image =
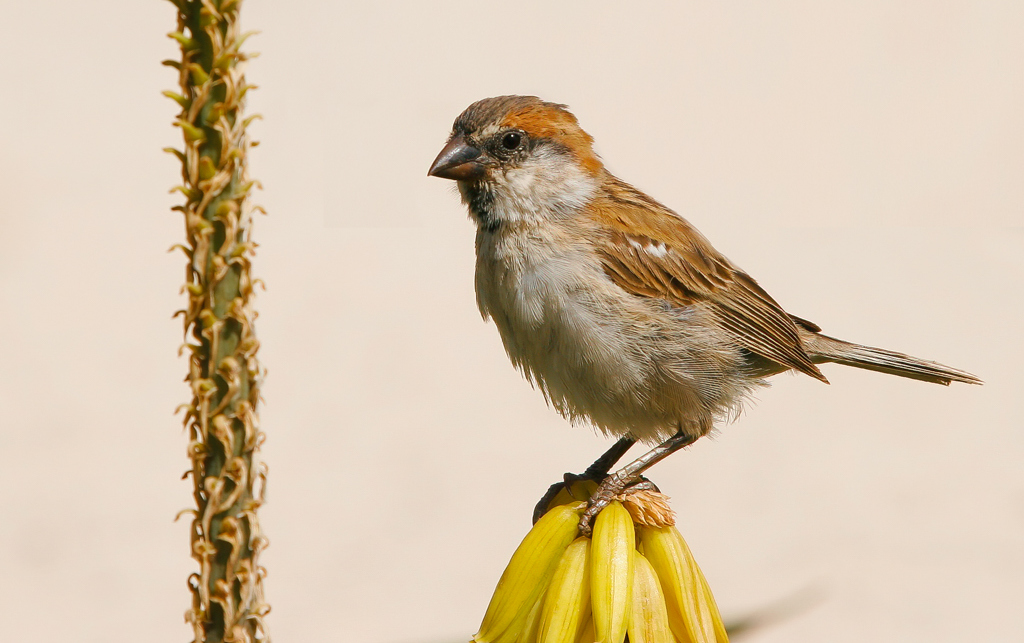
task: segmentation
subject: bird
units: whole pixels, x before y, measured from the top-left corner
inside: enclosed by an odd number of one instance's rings
[[[954,382],[980,384],[982,380],[967,372],[893,351],[847,342],[825,335],[817,324],[788,313],[750,276],[718,251],[689,221],[645,193],[613,175],[595,151],[593,140],[565,105],[530,96],[507,95],[475,101],[458,116],[446,144],[428,169],[428,176],[454,180],[476,230],[475,290],[479,312],[496,326],[510,361],[559,413],[573,423],[586,423],[619,440],[584,473],[601,482],[581,520],[580,531],[586,535],[595,516],[610,500],[628,488],[645,483],[642,473],[655,463],[711,432],[715,425],[735,418],[745,401],[772,376],[787,372],[801,373],[828,384],[819,364],[834,363],[944,385]],[[637,440],[656,446],[615,473],[608,471]]]

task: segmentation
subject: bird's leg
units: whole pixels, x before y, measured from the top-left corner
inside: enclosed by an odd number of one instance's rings
[[[581,474],[565,473],[562,480],[551,485],[536,505],[533,515],[533,523],[537,522],[547,511],[550,503],[563,488],[569,488],[573,482],[588,479],[600,483],[607,477],[609,471],[636,442],[634,438],[622,437],[614,445],[603,454]]]
[[[619,439],[616,443],[587,468],[583,474],[578,477],[584,479],[591,479],[599,482],[605,478],[611,469],[632,446],[636,443],[636,439],[629,437],[624,437]]]
[[[580,533],[585,536],[591,536],[593,520],[614,498],[633,485],[646,482],[642,477],[643,472],[673,453],[691,444],[701,436],[680,431],[670,438],[624,467],[605,477],[591,498],[587,508],[580,520]]]

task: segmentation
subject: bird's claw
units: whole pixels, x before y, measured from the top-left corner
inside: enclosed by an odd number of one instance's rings
[[[581,516],[579,524],[579,532],[582,536],[591,537],[592,533],[593,522],[597,515],[632,483],[641,482],[640,480],[630,480],[616,472],[605,477],[590,498],[586,509]]]
[[[549,510],[552,500],[564,489],[572,496],[573,494],[572,485],[577,482],[587,480],[591,480],[596,483],[600,483],[601,479],[595,479],[586,473],[582,474],[566,473],[562,475],[564,480],[551,484],[547,490],[535,506],[532,519],[534,524]],[[580,498],[581,501],[587,498]]]
[[[661,491],[655,484],[642,475],[630,477],[619,472],[605,474],[602,479],[596,479],[587,473],[581,474],[565,473],[562,480],[551,485],[535,507],[533,518],[534,525],[549,509],[552,501],[564,488],[571,495],[573,494],[572,485],[580,481],[591,481],[598,483],[598,487],[589,498],[579,498],[579,500],[587,500],[587,508],[581,516],[578,533],[589,538],[592,534],[592,524],[597,515],[611,502],[625,495],[640,491]]]
[[[630,494],[640,491],[651,491],[660,492],[659,488],[644,476],[627,477],[618,472],[609,475],[603,480],[588,502],[588,506],[581,516],[579,524],[579,534],[588,538],[592,536],[593,522],[599,513],[613,501]]]

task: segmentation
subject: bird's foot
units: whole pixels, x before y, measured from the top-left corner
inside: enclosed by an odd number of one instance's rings
[[[565,473],[562,480],[551,485],[536,505],[533,514],[533,520],[534,524],[550,509],[555,498],[564,491],[572,499],[583,501],[589,498],[589,490],[576,483],[585,482],[591,483],[593,489],[602,481],[586,473],[581,474]]]
[[[580,534],[590,537],[594,518],[611,502],[640,491],[660,492],[657,486],[642,475],[629,476],[621,471],[610,474],[605,474],[599,479],[588,473],[581,474],[565,473],[562,480],[551,485],[535,507],[533,519],[534,524],[552,507],[559,494],[563,494],[563,502],[574,500],[588,502],[587,508],[580,520]]]
[[[641,491],[659,491],[656,485],[642,475],[636,474],[631,475],[621,470],[607,475],[590,497],[587,507],[580,519],[579,526],[579,533],[583,536],[592,537],[593,522],[599,513],[613,501],[620,499],[624,496]]]
[[[581,475],[566,474],[562,482],[552,485],[535,508],[534,523],[557,501],[563,492],[568,496],[564,501],[588,499],[588,506],[581,517],[579,529],[581,535],[591,537],[594,518],[611,502],[638,492],[647,492],[634,497],[624,498],[635,511],[634,518],[643,524],[661,526],[674,524],[674,517],[667,503],[667,498],[642,475],[646,470],[671,454],[691,444],[707,432],[693,433],[681,429],[674,435],[624,467],[610,474],[609,470],[636,441],[629,437],[620,438],[615,444]]]
[[[563,480],[550,486],[535,507],[533,515],[533,523],[537,522],[548,510],[561,493],[565,492],[563,499],[567,502],[573,500],[587,500],[607,476],[610,469],[630,448],[637,441],[630,437],[622,437],[604,453],[581,474],[567,473],[563,475]]]

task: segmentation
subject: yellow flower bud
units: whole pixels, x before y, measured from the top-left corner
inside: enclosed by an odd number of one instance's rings
[[[591,541],[584,537],[578,537],[566,550],[562,556],[554,573],[544,601],[537,640],[538,643],[575,643],[582,628],[584,620],[590,616],[590,557]]]
[[[670,627],[675,637],[682,643],[727,643],[728,639],[716,605],[704,579],[680,533],[674,526],[660,528],[640,527],[640,539],[644,553],[657,574],[665,595]]]
[[[620,502],[614,501],[600,512],[594,522],[591,571],[591,601],[597,639],[603,643],[623,643],[631,597],[635,548],[635,532],[632,518]]]
[[[474,637],[475,643],[512,643],[522,631],[531,610],[543,595],[562,555],[576,536],[581,513],[585,506],[584,502],[556,507],[543,516],[533,527],[517,549],[499,580],[478,632]]]
[[[656,573],[650,562],[638,552],[635,556],[631,607],[627,630],[630,643],[676,643],[669,624],[669,618],[664,593]]]

